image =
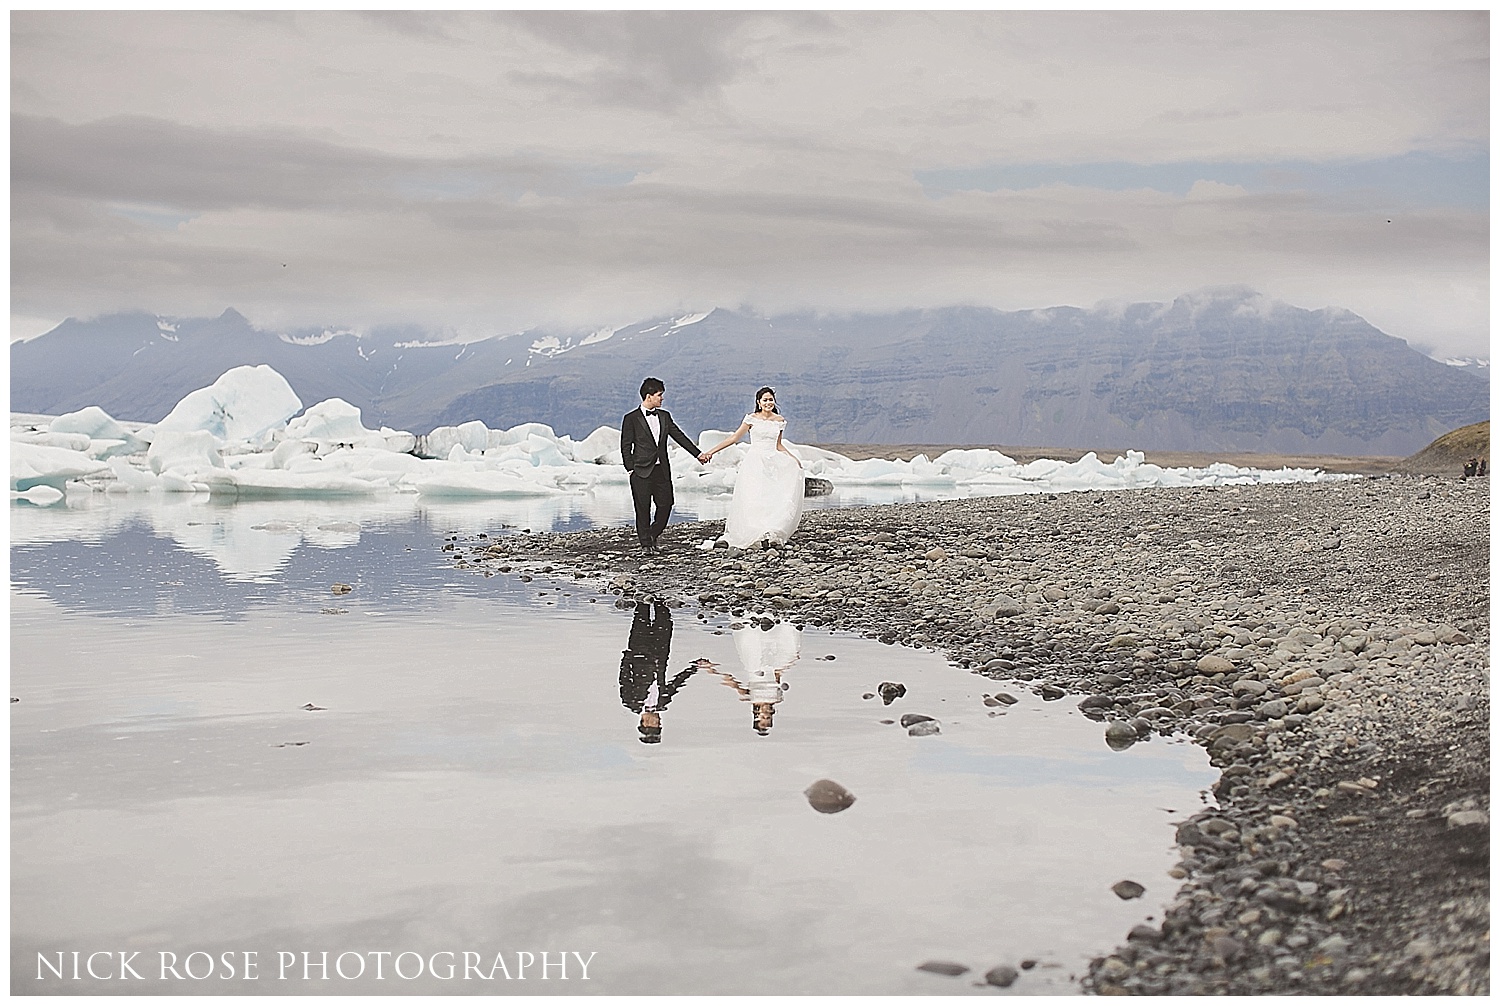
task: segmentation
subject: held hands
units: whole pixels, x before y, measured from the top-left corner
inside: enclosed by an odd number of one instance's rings
[[[708,464],[712,456],[712,452],[699,453],[698,459],[701,464]]]

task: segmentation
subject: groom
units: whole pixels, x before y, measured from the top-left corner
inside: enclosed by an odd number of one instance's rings
[[[658,552],[657,539],[667,525],[674,501],[667,441],[669,436],[702,463],[707,463],[707,457],[675,423],[667,411],[660,408],[665,390],[663,382],[655,377],[647,377],[640,387],[641,407],[623,416],[621,428],[621,454],[629,479],[635,508],[637,534],[641,548],[648,552]],[[650,514],[653,502],[656,508],[655,520]]]

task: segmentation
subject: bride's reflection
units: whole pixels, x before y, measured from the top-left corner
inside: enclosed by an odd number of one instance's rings
[[[669,608],[661,602],[637,602],[627,648],[623,653],[620,669],[620,695],[623,706],[640,715],[639,730],[641,743],[660,743],[662,730],[661,715],[673,696],[699,667],[694,663],[668,681],[667,677],[672,631],[672,621]]]
[[[742,700],[751,702],[753,730],[764,736],[771,730],[776,703],[780,702],[787,686],[782,680],[783,673],[800,657],[801,632],[789,621],[772,624],[752,618],[745,627],[733,631],[733,639],[741,667],[739,676],[702,660],[699,664],[715,671],[726,685],[738,692]]]

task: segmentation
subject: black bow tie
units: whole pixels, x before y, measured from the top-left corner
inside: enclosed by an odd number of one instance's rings
[[[651,409],[649,410],[643,410],[644,415],[649,416],[656,416],[659,410]]]

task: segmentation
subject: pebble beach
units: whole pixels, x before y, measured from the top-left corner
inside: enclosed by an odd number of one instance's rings
[[[672,525],[654,556],[637,552],[629,529],[451,538],[444,553],[457,568],[484,575],[574,580],[626,604],[651,596],[688,610],[793,621],[939,651],[955,664],[1003,686],[1078,705],[1112,748],[1184,736],[1205,747],[1220,774],[1208,808],[1176,822],[1179,889],[1164,916],[1120,935],[1119,946],[1093,961],[1079,991],[1101,994],[1487,994],[1489,990],[1489,480],[1379,475],[1331,482],[1007,496],[808,512],[788,546],[739,552],[722,546],[718,521]]]

